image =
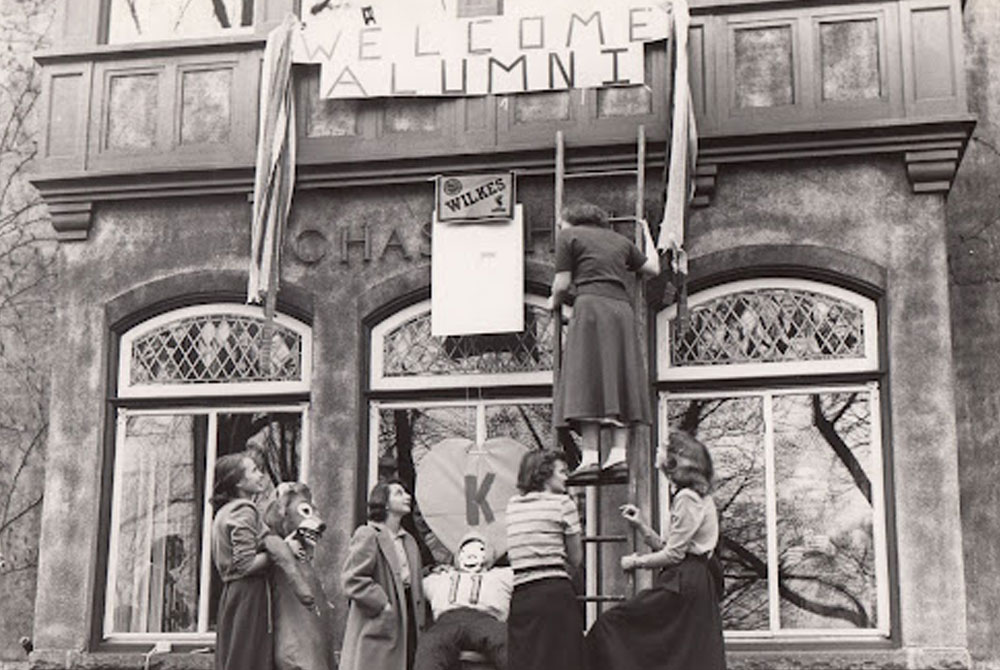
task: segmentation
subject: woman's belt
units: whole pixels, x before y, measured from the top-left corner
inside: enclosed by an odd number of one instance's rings
[[[566,572],[566,568],[565,564],[562,563],[558,564],[545,564],[522,567],[513,569],[514,574],[517,575],[526,574],[534,572],[558,570]]]

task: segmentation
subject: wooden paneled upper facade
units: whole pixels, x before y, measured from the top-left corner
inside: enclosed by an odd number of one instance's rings
[[[973,122],[966,107],[959,0],[886,0],[879,2],[813,2],[734,0],[692,0],[690,70],[701,144],[699,159],[699,203],[708,202],[719,167],[731,162],[867,153],[898,153],[904,160],[916,191],[947,191]],[[265,35],[287,11],[300,10],[295,0],[256,0],[248,25],[209,36],[139,41],[117,35],[110,22],[117,0],[64,0],[59,18],[61,32],[54,49],[36,55],[43,68],[43,135],[34,181],[50,202],[58,231],[66,239],[86,237],[91,203],[100,199],[251,190],[258,112],[258,88]],[[565,131],[570,161],[601,163],[633,160],[637,124],[645,125],[652,163],[661,162],[668,133],[670,68],[664,43],[646,45],[646,86],[455,98],[406,98],[355,100],[320,100],[318,66],[295,66],[298,108],[299,188],[421,179],[438,172],[491,166],[543,172],[551,169],[555,130]]]

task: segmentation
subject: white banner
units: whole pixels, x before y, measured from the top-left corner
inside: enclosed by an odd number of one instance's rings
[[[431,328],[433,336],[443,336],[490,333],[520,332],[524,330],[524,273],[523,216],[522,205],[516,204],[513,219],[475,223],[442,223],[434,216],[431,246]]]
[[[295,40],[294,62],[321,64],[320,98],[357,98],[399,96],[467,96],[644,84],[644,43],[665,39],[669,35],[670,7],[669,0],[556,0],[544,3],[513,0],[505,3],[505,15],[459,19],[443,0],[335,0],[303,4],[303,28]]]

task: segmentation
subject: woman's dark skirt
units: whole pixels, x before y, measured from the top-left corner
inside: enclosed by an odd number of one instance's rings
[[[623,424],[651,423],[651,416],[646,367],[643,362],[632,306],[626,301],[600,296],[585,294],[577,298],[568,328],[555,403],[555,425],[563,427],[582,419],[613,419]]]
[[[720,613],[714,583],[705,558],[688,555],[680,564],[664,569],[657,578],[655,585],[601,615],[586,635],[586,648],[590,670],[724,670],[726,666]]]
[[[516,586],[513,591],[507,627],[508,635],[508,667],[514,670],[580,670],[584,668],[583,645],[583,621],[570,580],[563,578],[546,578]]]
[[[218,608],[215,662],[215,670],[273,670],[273,633],[269,622],[270,610],[268,582],[264,575],[233,580],[223,585]]]

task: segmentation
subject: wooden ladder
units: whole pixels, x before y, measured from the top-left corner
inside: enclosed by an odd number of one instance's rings
[[[651,471],[648,444],[648,431],[632,429],[628,454],[628,467],[626,472],[597,473],[590,476],[571,478],[569,486],[583,489],[585,498],[585,525],[583,537],[585,552],[586,593],[578,598],[586,604],[588,628],[606,604],[623,601],[637,589],[634,573],[628,573],[624,592],[607,593],[605,575],[621,574],[616,560],[609,564],[613,549],[629,548],[635,552],[638,539],[634,532],[602,533],[602,520],[617,518],[617,506],[625,502],[632,502],[649,511],[648,500],[649,483],[645,481]],[[631,215],[610,217],[611,226],[632,223],[631,232],[636,245],[642,250],[644,241],[640,221],[644,219],[646,146],[645,126],[639,125],[637,131],[636,162],[634,168],[611,170],[589,169],[568,171],[566,165],[566,146],[562,131],[557,131],[555,144],[554,215],[557,223],[560,219],[568,184],[580,181],[634,177],[636,192],[634,211]],[[554,345],[553,394],[557,390],[562,363],[565,320],[561,306],[553,310],[552,319],[555,329]],[[647,333],[644,281],[637,279],[633,293],[633,308],[638,334]],[[553,427],[553,448],[562,450],[559,432]],[[555,248],[556,224],[553,228],[552,248]]]

